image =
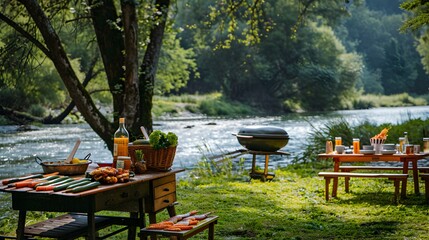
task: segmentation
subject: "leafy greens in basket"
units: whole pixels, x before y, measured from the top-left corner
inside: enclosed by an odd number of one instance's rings
[[[177,135],[171,132],[165,133],[159,130],[156,130],[152,132],[149,137],[149,142],[151,146],[155,149],[167,148],[169,147],[176,146],[178,143],[178,139]]]

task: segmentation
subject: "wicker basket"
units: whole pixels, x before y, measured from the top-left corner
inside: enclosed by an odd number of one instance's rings
[[[170,170],[174,160],[177,146],[159,149],[154,149],[149,145],[129,145],[129,153],[133,162],[134,163],[138,161],[136,157],[136,151],[141,150],[143,154],[143,158],[145,162],[148,169],[150,169],[162,171],[166,171]]]

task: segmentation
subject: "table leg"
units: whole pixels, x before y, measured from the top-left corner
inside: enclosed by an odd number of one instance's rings
[[[215,222],[211,222],[213,223],[210,223],[209,227],[208,238],[210,240],[214,240],[214,228]]]
[[[401,198],[406,198],[407,182],[408,181],[404,180],[402,181]],[[406,160],[404,160],[403,163],[403,172],[404,174],[408,174],[409,168],[408,170],[408,166],[409,162]]]
[[[168,206],[167,209],[168,212],[170,217],[173,217],[177,215],[176,213],[175,206],[176,205],[172,204]]]
[[[87,215],[88,231],[88,239],[90,240],[94,240],[96,239],[95,222],[95,213],[93,211],[89,211]]]
[[[133,220],[133,224],[129,225],[128,228],[128,240],[134,240],[136,235],[136,226],[134,225],[134,221],[138,221],[139,213],[135,212],[130,212],[130,219]]]
[[[19,240],[24,239],[25,222],[26,220],[26,211],[24,210],[19,210],[19,212],[18,227],[16,231],[17,239]]]
[[[142,198],[138,200],[139,210],[139,218],[138,222],[140,236],[140,240],[145,239],[145,240],[148,238],[141,233],[141,229],[145,228],[145,220],[144,203],[144,198]]]
[[[413,178],[414,182],[414,186],[415,194],[419,194],[420,193],[419,188],[419,176],[418,172],[417,159],[414,159],[410,162],[412,162]]]
[[[337,196],[338,182],[338,177],[334,177],[333,180],[333,184],[332,197],[336,197]],[[340,164],[338,159],[334,159],[334,172],[339,172],[339,166]]]

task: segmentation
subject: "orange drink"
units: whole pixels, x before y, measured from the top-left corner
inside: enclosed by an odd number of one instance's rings
[[[340,137],[335,137],[335,146],[342,145],[342,138]]]
[[[353,153],[355,154],[359,154],[360,152],[360,142],[359,138],[353,138]]]

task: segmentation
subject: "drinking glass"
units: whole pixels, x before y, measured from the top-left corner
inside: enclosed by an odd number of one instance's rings
[[[405,139],[404,137],[399,137],[399,153],[404,153],[405,151],[404,152],[405,147],[404,145]]]
[[[423,152],[425,153],[429,153],[429,138],[423,138]]]
[[[353,153],[355,154],[359,154],[360,152],[360,139],[358,138],[353,138]]]
[[[342,145],[342,138],[340,137],[335,137],[335,146],[340,145]]]

